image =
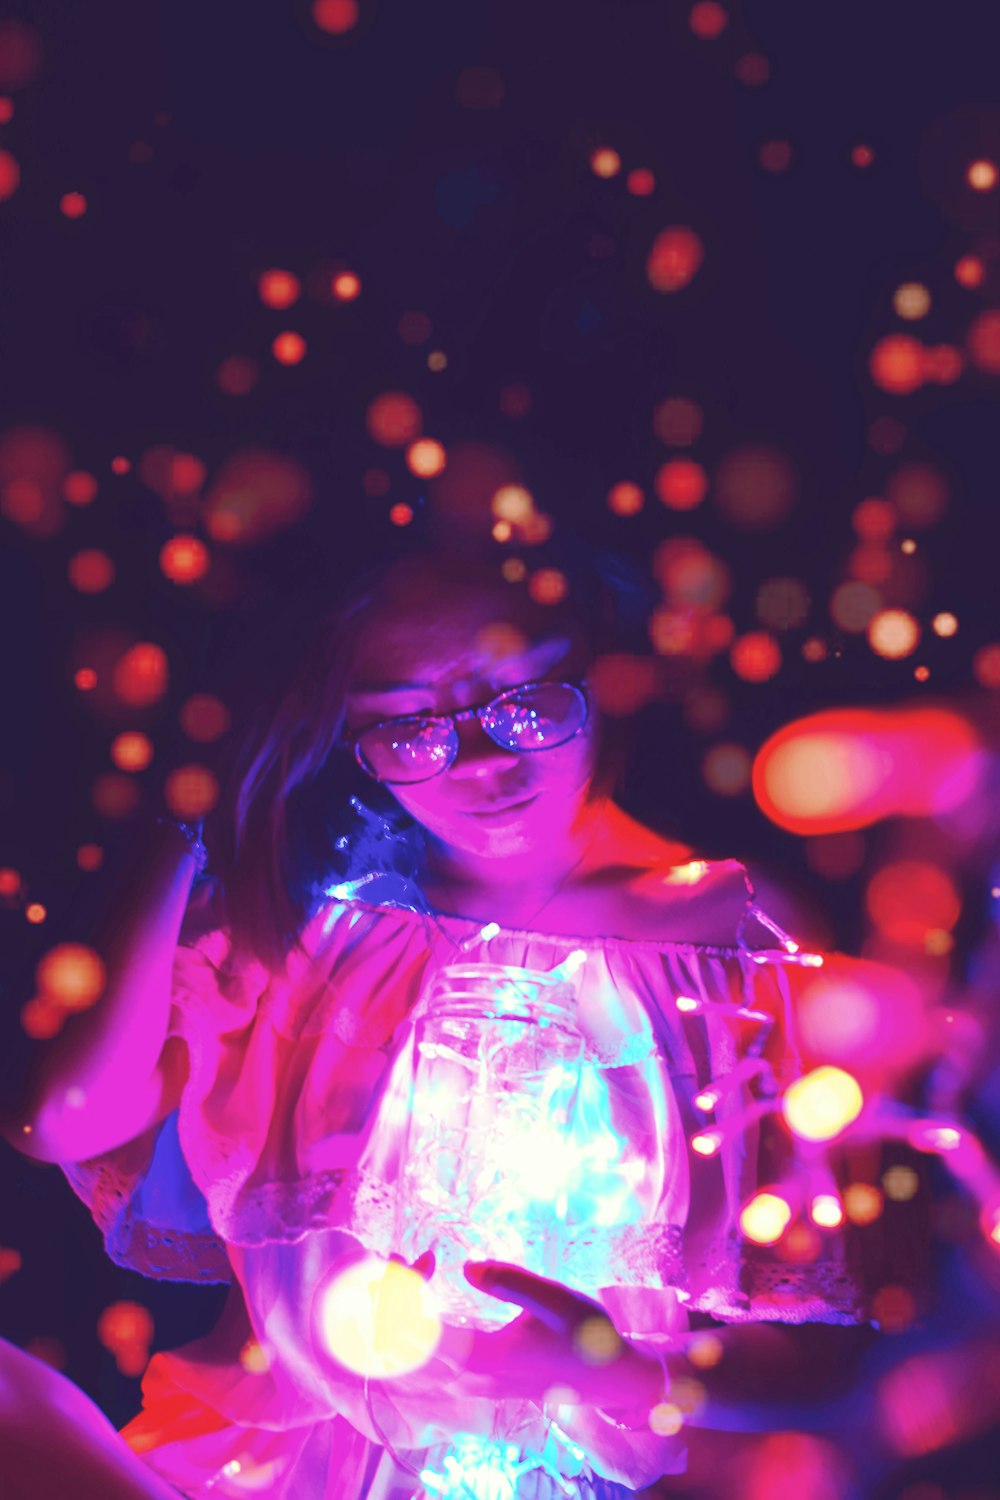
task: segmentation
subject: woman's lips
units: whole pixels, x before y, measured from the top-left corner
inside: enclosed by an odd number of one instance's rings
[[[499,820],[511,817],[527,808],[536,799],[537,793],[515,803],[482,810],[469,810],[469,815],[481,820]]]

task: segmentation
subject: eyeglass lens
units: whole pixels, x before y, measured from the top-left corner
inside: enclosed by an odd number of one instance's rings
[[[525,752],[555,747],[572,737],[586,720],[586,701],[579,689],[567,683],[541,683],[501,698],[478,714],[484,730],[500,747]],[[458,752],[458,735],[452,720],[415,716],[365,730],[356,742],[361,759],[372,774],[386,782],[424,781],[446,769]]]

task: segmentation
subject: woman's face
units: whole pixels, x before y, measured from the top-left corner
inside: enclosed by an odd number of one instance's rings
[[[355,648],[347,694],[346,737],[352,748],[360,730],[377,722],[412,714],[446,714],[484,705],[506,689],[539,680],[579,682],[586,674],[590,655],[581,630],[568,613],[534,605],[521,590],[494,577],[472,582],[429,574],[402,596],[374,604]],[[475,717],[456,724],[459,750],[451,766],[427,781],[389,787],[400,805],[447,847],[473,855],[515,855],[560,845],[587,801],[597,759],[599,723],[593,700],[588,692],[589,718],[576,735],[561,745],[525,754],[496,745]]]

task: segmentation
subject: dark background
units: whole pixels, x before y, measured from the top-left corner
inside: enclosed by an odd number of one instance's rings
[[[755,628],[755,592],[770,575],[801,577],[813,600],[808,620],[784,639],[785,666],[765,685],[743,684],[720,657],[708,675],[729,700],[729,722],[716,736],[691,730],[676,702],[653,713],[627,796],[631,811],[713,856],[738,855],[794,887],[848,950],[862,935],[859,883],[821,879],[806,861],[805,842],[770,825],[750,798],[714,796],[700,779],[700,757],[717,737],[755,748],[793,715],[841,703],[893,703],[914,697],[913,658],[891,663],[832,626],[826,606],[854,544],[849,515],[901,458],[931,458],[952,480],[950,509],[920,543],[928,578],[916,614],[955,609],[960,634],[921,646],[936,696],[973,697],[972,656],[996,635],[996,380],[969,367],[956,383],[898,397],[877,390],[866,369],[872,343],[892,330],[959,345],[976,308],[997,303],[998,195],[963,189],[964,165],[1000,149],[996,62],[1000,23],[994,0],[919,6],[900,0],[735,4],[717,41],[692,36],[685,3],[364,3],[358,27],[341,38],[318,32],[306,4],[98,2],[6,6],[40,36],[44,59],[0,135],[21,166],[21,187],[0,209],[3,429],[36,424],[61,434],[76,466],[98,476],[99,497],[42,538],[0,519],[5,726],[0,764],[0,863],[22,874],[22,894],[0,911],[6,1034],[11,1035],[35,964],[90,881],[75,866],[80,843],[114,844],[119,832],[93,809],[89,792],[119,728],[145,727],[163,751],[140,779],[144,810],[155,810],[177,740],[176,707],[193,691],[225,692],[246,636],[321,554],[332,585],[405,540],[387,518],[391,504],[406,500],[424,525],[425,487],[367,436],[364,410],[380,390],[408,390],[423,405],[426,430],[447,444],[473,435],[511,448],[540,504],[562,526],[647,566],[656,543],[673,532],[701,536],[734,570],[728,610],[740,631]],[[23,1267],[0,1288],[0,1331],[19,1344],[58,1339],[64,1367],[120,1426],[138,1407],[138,1381],[119,1374],[94,1332],[99,1309],[124,1297],[152,1309],[158,1347],[172,1347],[211,1325],[222,1291],[147,1281],[107,1262],[89,1217],[57,1173],[1,1152],[2,1244],[20,1252]],[[227,602],[165,581],[155,558],[175,527],[157,495],[109,464],[163,442],[200,456],[211,471],[235,449],[253,444],[296,456],[314,475],[317,501],[295,529],[225,562],[237,582]],[[665,452],[650,430],[653,405],[673,393],[697,400],[707,420],[695,453],[707,466],[739,442],[766,442],[787,453],[799,475],[799,501],[786,521],[763,533],[738,533],[711,504],[679,517],[651,497],[637,518],[609,515],[604,496],[618,478],[649,483]],[[72,687],[82,639],[104,625],[163,643],[172,659],[171,693],[155,710],[123,716],[90,704]],[[364,288],[356,303],[326,306],[307,296],[284,313],[261,306],[255,280],[270,265],[307,274],[334,261],[358,271]],[[648,287],[644,258],[657,231],[690,223],[706,242],[706,263],[685,292],[662,297]],[[108,550],[118,574],[105,594],[82,596],[67,583],[66,561],[84,545]],[[499,108],[470,110],[456,100],[458,75],[471,66],[495,67],[505,84]],[[233,353],[258,359],[261,378],[247,396],[222,394],[215,371]],[[910,279],[928,284],[934,307],[920,326],[901,323],[891,293]],[[280,328],[298,329],[310,346],[302,364],[283,368],[268,353]],[[954,260],[977,248],[992,268],[976,294],[955,284]],[[899,455],[878,453],[871,424],[889,414],[907,429]],[[606,143],[622,154],[623,176],[604,182],[588,168],[590,151]],[[771,78],[758,88],[740,83],[734,65],[749,51],[767,56]],[[504,417],[499,392],[516,381],[533,393],[527,418]],[[965,930],[970,945],[988,914],[982,886],[970,880]],[[431,340],[407,345],[397,331],[406,310],[428,314]],[[757,154],[769,139],[791,143],[788,170],[764,171]],[[656,173],[651,197],[628,194],[623,172],[638,165]],[[383,462],[392,479],[385,497],[364,494],[363,471]],[[84,192],[88,213],[74,221],[58,212],[63,192]],[[798,648],[808,635],[828,642],[827,660],[807,663]],[[970,1460],[969,1482],[988,1488],[986,1458]],[[25,922],[25,899],[46,905],[46,924]],[[850,160],[860,142],[876,153],[865,170]],[[447,369],[428,371],[428,349],[446,351]]]

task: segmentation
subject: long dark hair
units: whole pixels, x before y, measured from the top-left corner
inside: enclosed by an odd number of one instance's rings
[[[427,548],[381,563],[365,572],[330,606],[312,608],[302,599],[268,622],[269,659],[253,671],[258,688],[254,705],[237,730],[223,776],[222,795],[206,832],[212,855],[212,911],[229,932],[234,952],[281,974],[307,923],[334,884],[382,869],[419,879],[424,851],[423,831],[384,788],[363,775],[342,740],[347,686],[359,632],[390,580],[427,566],[468,579],[470,558]],[[584,628],[594,654],[649,651],[646,621],[656,599],[653,583],[632,564],[568,535],[556,536],[532,552],[533,565],[559,568],[568,582],[567,605]],[[611,720],[603,733],[595,786],[610,795],[619,789],[628,763],[628,730],[621,720]],[[500,549],[489,562],[500,575]],[[481,569],[487,560],[480,553],[470,562]]]

